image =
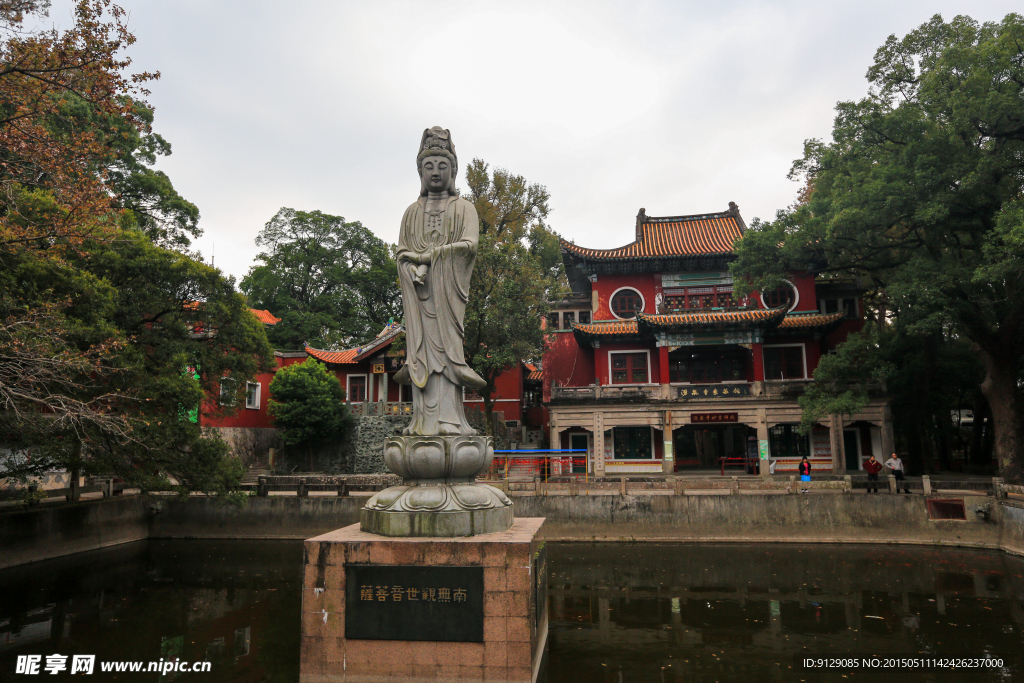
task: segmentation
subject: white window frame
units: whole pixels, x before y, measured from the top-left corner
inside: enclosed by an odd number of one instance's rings
[[[367,374],[360,374],[350,374],[346,376],[346,401],[350,403],[359,403],[368,402],[370,398],[370,383]],[[351,379],[354,377],[362,377],[365,383],[364,385],[366,396],[364,401],[352,401],[351,396]]]
[[[483,403],[483,397],[477,398],[467,398],[467,389],[464,385],[462,388],[462,401],[465,403]]]
[[[788,307],[787,313],[796,310],[800,300],[800,296],[799,289],[790,281],[785,279],[782,281],[786,283],[791,287],[794,294],[794,300],[789,308]],[[764,309],[768,309],[770,308],[765,301],[763,290],[757,294]]]
[[[762,370],[766,365],[764,354],[764,349],[771,348],[794,347],[800,347],[802,355],[804,378],[784,379],[780,380],[776,379],[768,379],[766,376],[764,381],[805,381],[810,378],[808,373],[807,360],[806,344],[802,343],[791,343],[787,344],[762,344]]]
[[[246,409],[256,410],[260,409],[261,389],[261,383],[257,381],[255,382],[246,382],[246,392],[245,405]],[[251,386],[255,386],[256,388],[253,396],[254,400],[250,402],[250,394],[249,390]]]
[[[623,286],[613,291],[608,300],[608,305],[609,311],[614,318],[620,320],[632,320],[636,319],[635,316],[630,318],[623,318],[617,315],[612,307],[612,302],[615,297],[620,291],[628,289],[634,291],[641,298],[641,305],[637,312],[638,313],[646,312],[646,299],[640,290],[634,286]]]
[[[608,386],[645,386],[655,384],[652,380],[652,376],[650,350],[646,349],[638,349],[634,350],[617,350],[608,352]],[[631,383],[619,384],[613,382],[612,369],[612,354],[635,354],[638,353],[645,353],[647,357],[647,369],[648,383]]]

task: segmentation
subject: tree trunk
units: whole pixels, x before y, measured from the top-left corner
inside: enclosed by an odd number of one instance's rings
[[[986,371],[986,376],[980,387],[988,402],[991,413],[994,436],[994,454],[998,463],[1000,475],[1009,482],[1018,482],[1024,479],[1024,409],[1017,385],[1018,368],[1011,347],[1001,347],[995,354],[984,348],[979,349]]]
[[[493,418],[494,402],[490,393],[485,394],[481,394],[484,404],[484,411],[486,434],[494,438]]]

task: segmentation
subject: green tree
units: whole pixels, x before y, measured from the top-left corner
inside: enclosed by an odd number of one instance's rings
[[[1024,20],[1013,13],[1000,22],[981,24],[960,15],[947,24],[938,15],[902,39],[892,35],[877,52],[867,76],[872,86],[866,98],[838,104],[832,143],[808,140],[803,158],[795,163],[792,176],[805,176],[811,189],[807,201],[780,213],[774,222],[754,225],[739,245],[735,274],[751,278],[754,286],[769,286],[790,269],[866,276],[883,302],[881,319],[912,333],[936,334],[948,326],[947,336],[969,341],[985,369],[981,389],[990,405],[995,433],[994,451],[1004,476],[1020,480],[1024,470],[1024,161]]]
[[[145,235],[129,230],[117,242],[84,243],[69,263],[47,262],[27,253],[5,259],[10,268],[0,273],[0,290],[10,293],[0,299],[0,319],[14,322],[0,329],[0,341],[10,352],[0,359],[0,432],[5,442],[31,453],[32,459],[9,468],[15,477],[57,467],[115,473],[146,489],[227,493],[243,473],[236,463],[226,458],[228,448],[215,434],[205,434],[197,420],[190,419],[201,407],[208,413],[224,410],[218,403],[204,403],[206,396],[217,395],[224,376],[235,377],[240,385],[273,362],[263,327],[252,315],[242,297],[219,271],[185,255],[153,245]],[[40,316],[35,326],[19,325],[18,309],[30,308]],[[19,379],[11,375],[26,370],[30,376]]]
[[[550,297],[559,292],[564,280],[557,237],[546,225],[549,195],[546,188],[499,168],[492,172],[483,160],[475,159],[467,166],[468,200],[474,203],[481,221],[478,253],[472,278],[465,318],[465,351],[467,361],[488,384],[479,391],[484,403],[488,431],[492,430],[495,382],[502,372],[523,362],[539,358],[543,350],[544,337],[542,322],[547,314]]]
[[[270,332],[270,340],[279,348],[301,348],[304,342],[316,347],[332,348],[372,338],[391,320],[401,318],[401,298],[393,249],[358,222],[345,222],[344,218],[316,211],[308,212],[282,208],[257,236],[256,244],[266,249],[256,257],[263,264],[253,266],[240,284],[253,306],[267,309],[282,319]]]
[[[353,420],[344,404],[345,392],[336,376],[321,363],[312,359],[308,359],[302,363],[286,366],[276,373],[270,385],[271,398],[269,404],[269,412],[277,426],[282,429],[282,438],[285,444],[306,448],[309,456],[309,469],[314,472],[313,447],[326,441],[343,435],[353,425]]]

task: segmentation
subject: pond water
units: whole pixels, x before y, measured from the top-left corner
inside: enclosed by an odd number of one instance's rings
[[[549,548],[549,650],[542,677],[550,683],[585,681],[631,682],[792,681],[1024,681],[1024,559],[992,552],[902,546],[594,544],[552,544]],[[86,681],[253,681],[292,682],[298,680],[301,542],[151,541],[0,571],[0,681],[80,680],[69,674],[72,654],[96,654],[95,673]],[[797,663],[805,658],[913,654],[1004,658],[1004,666],[967,671],[863,669],[807,670]],[[101,662],[174,660],[210,661],[211,673],[101,673]],[[39,677],[16,674],[18,655],[42,655]],[[47,655],[67,655],[66,669],[53,677],[46,674]]]

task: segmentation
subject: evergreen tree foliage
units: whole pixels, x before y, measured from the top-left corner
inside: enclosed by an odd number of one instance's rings
[[[1024,17],[1010,13],[999,23],[980,24],[962,15],[947,23],[937,16],[901,39],[891,36],[877,52],[867,77],[872,85],[865,99],[838,103],[832,142],[809,140],[792,173],[807,178],[808,200],[780,213],[772,223],[756,223],[740,243],[734,272],[759,287],[770,286],[790,270],[862,276],[875,287],[882,323],[903,327],[911,334],[937,334],[970,342],[985,370],[981,388],[990,406],[995,434],[995,454],[1004,477],[1024,477],[1024,120]]]
[[[466,198],[474,204],[481,221],[478,253],[472,278],[465,318],[465,351],[467,361],[487,383],[479,392],[484,402],[489,431],[492,427],[495,381],[502,372],[524,362],[541,358],[545,338],[542,323],[548,311],[550,298],[563,293],[565,282],[558,238],[547,226],[549,194],[545,188],[499,167],[492,172],[482,159],[474,159],[465,170],[469,190]]]
[[[306,342],[316,348],[339,348],[372,338],[391,320],[401,318],[401,302],[394,248],[378,238],[358,222],[346,222],[344,218],[323,213],[282,208],[266,225],[255,241],[264,250],[256,257],[261,264],[252,267],[240,285],[254,307],[269,310],[282,320],[268,334],[276,348],[301,349]]]
[[[336,375],[331,372],[321,363],[311,358],[301,363],[286,366],[278,371],[270,385],[271,399],[269,403],[269,412],[276,426],[282,430],[282,438],[285,444],[307,449],[310,460],[310,471],[314,471],[313,454],[314,446],[335,438],[342,438],[355,422],[344,405],[345,393]]]

